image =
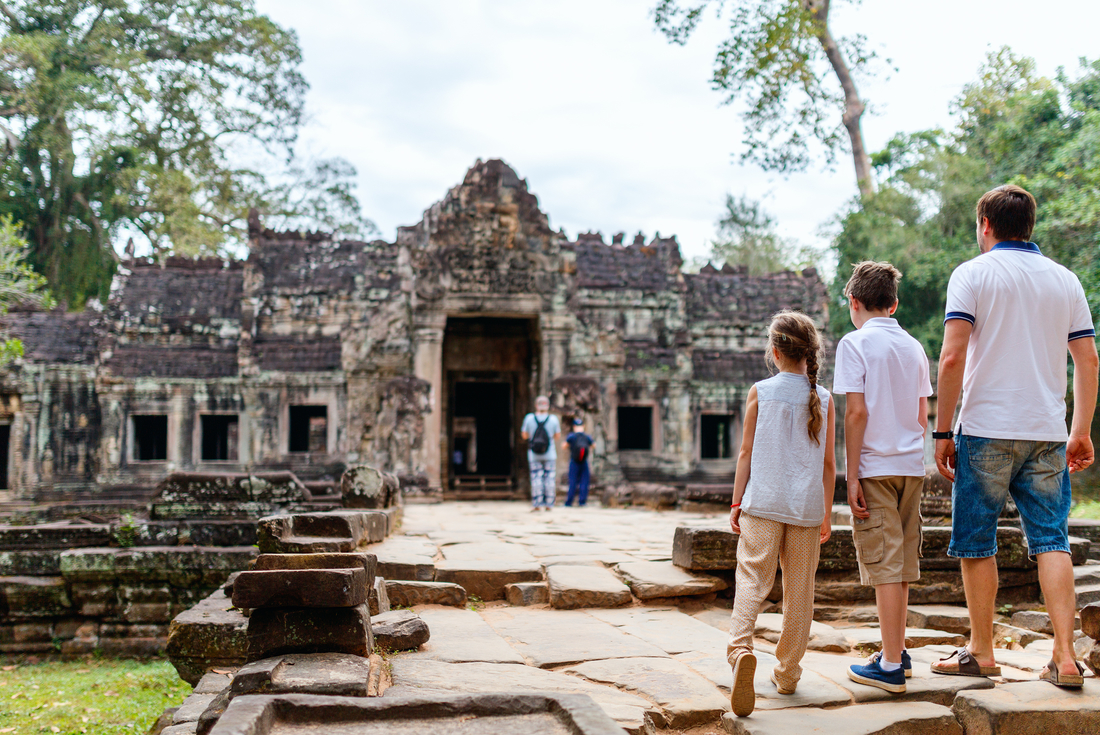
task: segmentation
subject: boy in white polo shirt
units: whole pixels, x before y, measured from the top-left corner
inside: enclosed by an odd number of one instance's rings
[[[884,648],[864,665],[853,665],[847,674],[851,680],[896,693],[906,692],[905,678],[913,669],[904,645],[909,583],[918,580],[921,536],[920,500],[924,482],[924,433],[927,426],[927,397],[932,394],[928,361],[923,347],[891,318],[898,305],[897,286],[901,274],[892,264],[867,261],[857,264],[846,287],[851,319],[858,331],[847,334],[837,346],[833,392],[846,395],[845,427],[848,499],[853,517],[853,533],[862,584],[874,586]]]

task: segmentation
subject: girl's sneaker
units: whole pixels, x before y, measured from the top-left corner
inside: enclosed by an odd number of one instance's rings
[[[756,656],[751,652],[742,652],[733,660],[733,681],[730,700],[733,713],[740,717],[745,717],[752,713],[755,706],[754,678],[756,665]]]
[[[906,679],[904,670],[900,668],[889,672],[883,670],[880,665],[878,656],[871,658],[866,665],[852,665],[848,671],[848,677],[853,681],[870,686],[879,688],[892,693],[906,693]]]

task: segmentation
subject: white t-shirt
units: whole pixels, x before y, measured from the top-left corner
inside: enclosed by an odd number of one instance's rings
[[[528,448],[529,457],[544,461],[549,460],[556,460],[556,445],[553,437],[561,432],[559,419],[553,414],[546,414],[528,413],[524,418],[520,430],[528,435],[528,446],[533,437],[539,423],[545,422],[544,426],[550,441],[549,448],[546,453],[536,455]]]
[[[1013,241],[996,244],[990,251],[956,267],[948,285],[945,321],[961,318],[975,325],[968,346],[958,433],[985,438],[1064,442],[1069,438],[1066,425],[1067,341],[1095,337],[1094,326],[1081,283],[1074,273],[1043,255],[1035,244]]]
[[[837,346],[834,373],[833,393],[863,393],[868,415],[861,454],[858,460],[858,478],[893,476],[919,477],[924,475],[924,434],[919,419],[920,398],[932,395],[928,361],[923,347],[892,318],[871,318],[857,331],[845,335]]]

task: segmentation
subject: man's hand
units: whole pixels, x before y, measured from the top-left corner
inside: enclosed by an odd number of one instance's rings
[[[741,513],[740,507],[731,508],[730,521],[730,525],[733,532],[740,534],[739,518]]]
[[[849,506],[854,517],[863,519],[870,518],[861,484],[858,479],[852,479],[848,481],[847,490],[847,498]]]
[[[955,478],[953,470],[956,466],[956,454],[953,440],[947,439],[938,439],[936,442],[935,458],[937,467],[940,474],[947,479],[953,482]],[[1090,443],[1090,457],[1091,455],[1091,441]]]
[[[828,541],[831,536],[831,519],[829,509],[826,509],[826,516],[820,528],[820,543],[823,544]]]
[[[1094,447],[1090,436],[1086,434],[1082,436],[1071,436],[1067,442],[1066,453],[1067,463],[1070,473],[1081,471],[1088,468],[1094,462]]]

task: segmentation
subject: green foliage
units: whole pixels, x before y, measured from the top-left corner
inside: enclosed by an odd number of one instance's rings
[[[983,193],[1003,183],[1017,183],[1032,192],[1038,201],[1038,222],[1033,238],[1046,254],[1079,274],[1095,316],[1100,308],[1100,102],[1100,62],[1083,62],[1079,75],[1073,79],[1061,72],[1055,81],[1034,75],[1034,62],[1003,49],[990,54],[975,83],[967,86],[955,104],[960,125],[950,133],[937,130],[898,136],[871,158],[882,183],[879,193],[852,204],[839,220],[840,231],[833,244],[840,264],[833,294],[837,307],[843,307],[842,290],[852,263],[866,259],[891,261],[902,271],[897,318],[936,357],[940,349],[946,288],[952,270],[963,261],[976,256],[974,207]],[[832,330],[838,336],[851,329],[845,307],[831,310]]]
[[[110,242],[124,231],[138,231],[147,238],[155,254],[220,254],[242,238],[248,207],[347,230],[369,230],[351,196],[350,167],[341,161],[308,165],[292,162],[293,146],[302,118],[306,83],[299,72],[301,57],[296,36],[255,11],[253,0],[18,0],[0,5],[6,28],[0,43],[0,130],[6,141],[0,173],[0,211],[24,223],[35,268],[46,276],[57,295],[77,307],[90,297],[105,298],[116,263]],[[294,185],[319,182],[321,187],[306,195]]]
[[[711,259],[736,267],[744,267],[752,276],[791,269],[800,269],[816,264],[820,254],[812,249],[777,234],[775,217],[764,210],[760,202],[744,196],[737,199],[727,193],[724,216],[718,221],[717,237],[711,244]]]
[[[192,688],[181,680],[168,661],[141,661],[95,658],[75,661],[52,660],[35,663],[5,658],[0,681],[0,729],[13,732],[45,732],[82,733],[89,735],[113,735],[120,732],[144,733],[167,707],[179,705]]]
[[[29,249],[28,243],[20,236],[18,227],[13,223],[10,215],[0,215],[0,314],[6,313],[11,307],[24,304],[48,308],[53,305],[52,299],[45,290],[46,280],[26,263]],[[19,339],[0,337],[0,366],[23,356],[23,345]]]

